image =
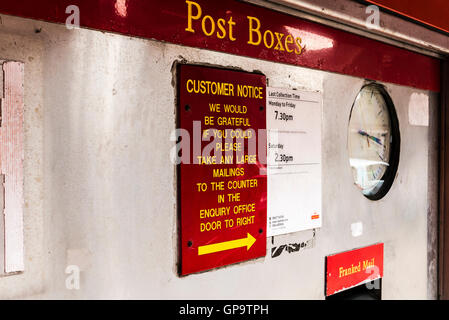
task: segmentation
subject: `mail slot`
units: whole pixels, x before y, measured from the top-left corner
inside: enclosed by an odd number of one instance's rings
[[[325,261],[326,267],[326,286],[325,291],[326,299],[356,299],[381,300],[381,280],[383,276],[383,243],[370,246],[327,256]]]

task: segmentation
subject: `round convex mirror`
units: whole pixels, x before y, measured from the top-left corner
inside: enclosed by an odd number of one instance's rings
[[[394,180],[397,170],[399,159],[399,153],[400,139],[398,121],[393,102],[383,86],[373,83],[363,86],[356,98],[351,110],[348,131],[348,139],[349,159],[352,170],[354,181],[364,195],[371,200],[378,200],[387,194]]]

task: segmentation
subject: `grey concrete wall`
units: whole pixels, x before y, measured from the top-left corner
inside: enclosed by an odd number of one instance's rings
[[[401,159],[396,180],[388,195],[378,203],[367,200],[353,184],[347,149],[347,130],[350,108],[364,80],[357,78],[225,54],[88,30],[68,30],[63,26],[0,15],[0,58],[25,61],[25,270],[23,274],[0,278],[0,298],[64,298],[253,299],[324,299],[324,260],[326,255],[380,242],[385,242],[384,298],[427,298],[427,255],[428,209],[436,200],[429,169],[431,153],[433,127],[416,127],[408,125],[408,103],[412,92],[429,93],[409,88],[386,84],[396,105],[402,137]],[[323,91],[323,228],[285,235],[267,239],[268,257],[182,278],[177,276],[176,168],[170,161],[171,133],[175,128],[175,95],[173,62],[182,61],[236,67],[249,71],[258,70],[264,73],[273,87],[301,88]],[[78,265],[81,269],[81,286],[79,290],[66,290],[67,265]],[[271,258],[269,253],[272,247],[305,241],[306,249]],[[363,236],[353,238],[350,227],[353,222],[363,222]],[[436,108],[436,98],[431,94],[431,108]]]
[[[45,286],[44,279],[47,254],[50,249],[45,246],[44,239],[45,230],[44,223],[44,144],[44,85],[44,42],[38,37],[34,36],[34,23],[27,22],[0,16],[0,56],[0,60],[17,60],[25,63],[24,114],[24,222],[24,244],[26,272],[17,275],[0,277],[0,298],[24,297],[31,296],[43,292]]]

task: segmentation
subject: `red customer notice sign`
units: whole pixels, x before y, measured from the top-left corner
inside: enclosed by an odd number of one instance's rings
[[[260,74],[208,67],[188,65],[179,65],[178,70],[178,154],[180,163],[178,167],[178,195],[181,225],[181,274],[185,275],[264,256],[266,252],[266,201],[267,193],[266,170],[266,114],[265,110],[266,92],[266,77]]]

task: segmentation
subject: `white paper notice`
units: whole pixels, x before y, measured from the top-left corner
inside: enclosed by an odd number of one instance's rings
[[[268,167],[267,236],[271,236],[321,227],[322,220],[321,205],[321,130],[322,108],[322,95],[318,92],[314,92],[272,88],[267,88],[267,119]]]

